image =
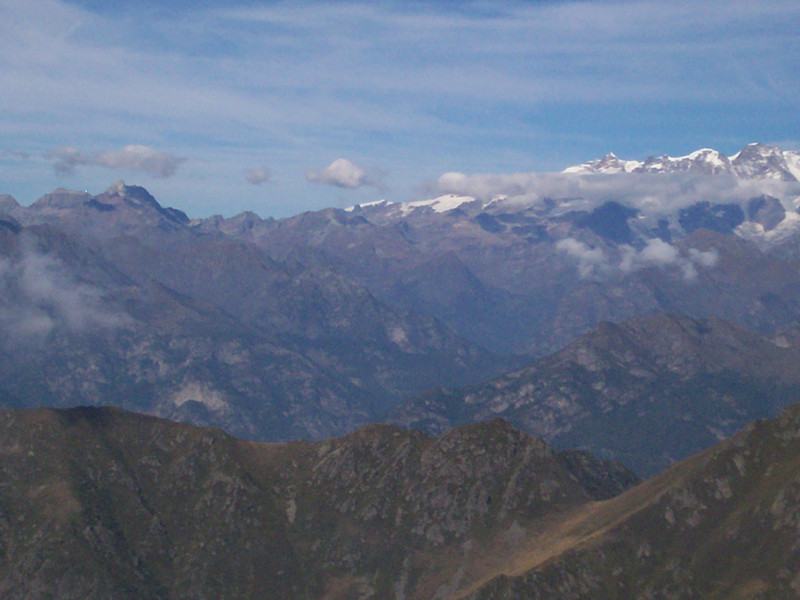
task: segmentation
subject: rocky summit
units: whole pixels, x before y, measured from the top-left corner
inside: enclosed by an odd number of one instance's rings
[[[650,157],[643,161],[631,160],[621,160],[611,152],[602,158],[565,169],[563,173],[576,174],[599,173],[605,174],[628,173],[654,173],[697,172],[707,174],[728,174],[744,179],[774,179],[786,181],[800,181],[800,151],[784,151],[777,147],[752,142],[735,154],[728,157],[715,150],[707,148],[701,149],[684,156],[674,157],[668,156]]]

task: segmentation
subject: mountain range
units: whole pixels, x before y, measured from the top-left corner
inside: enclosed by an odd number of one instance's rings
[[[456,335],[433,317],[387,307],[364,289],[319,266],[273,260],[256,246],[223,235],[198,234],[178,211],[162,208],[144,189],[120,184],[97,196],[63,191],[44,197],[29,208],[13,207],[1,230],[2,274],[0,323],[4,332],[2,385],[24,405],[116,404],[132,409],[219,426],[246,437],[267,438],[322,437],[356,428],[412,391],[436,384],[443,377],[454,383],[500,372],[505,362]]]
[[[7,598],[99,599],[104,598],[295,598],[426,597],[449,594],[444,576],[456,578],[461,554],[481,565],[481,540],[503,542],[506,529],[518,538],[528,524],[588,502],[613,496],[637,481],[623,466],[599,462],[586,453],[555,453],[543,443],[498,421],[456,430],[435,439],[389,426],[372,426],[339,439],[315,443],[259,444],[239,441],[217,430],[197,428],[111,409],[80,408],[67,410],[3,411],[0,415],[0,445],[4,459],[0,468],[0,593]]]
[[[99,195],[59,189],[24,208],[8,195],[0,203],[0,596],[24,599],[150,598],[435,599],[790,598],[800,591],[798,458],[800,418],[800,196],[797,154],[754,143],[730,158],[710,150],[637,162],[610,157],[552,174],[444,175],[430,186],[430,197],[402,203],[379,202],[273,220],[250,214],[196,218],[161,204],[146,189],[118,182]]]
[[[455,188],[452,193],[404,203],[379,202],[347,209],[325,209],[275,221],[247,213],[231,217],[194,218],[161,204],[143,188],[118,182],[101,194],[56,190],[25,208],[7,195],[0,202],[0,354],[0,397],[12,407],[110,405],[219,428],[246,438],[260,440],[319,439],[342,434],[366,424],[392,418],[434,429],[502,413],[517,425],[558,445],[589,446],[605,457],[619,457],[646,475],[730,433],[750,419],[771,416],[790,399],[793,382],[744,371],[731,378],[728,366],[697,372],[685,361],[642,354],[630,362],[647,366],[656,381],[667,381],[655,395],[649,378],[633,376],[624,360],[588,386],[577,379],[557,387],[540,365],[549,364],[566,379],[583,371],[565,370],[564,347],[597,328],[599,338],[612,335],[611,325],[644,330],[651,340],[669,339],[672,329],[642,325],[641,318],[686,318],[697,331],[750,330],[767,357],[778,339],[792,347],[800,312],[799,184],[759,168],[782,159],[790,172],[794,154],[754,144],[729,159],[740,171],[713,174],[681,168],[668,173],[555,174],[484,177],[450,174],[438,183]],[[419,397],[433,399],[439,389],[466,389],[526,367],[538,376],[530,389],[547,390],[548,404],[575,407],[586,419],[549,428],[533,418],[541,398],[519,399],[519,418],[493,402],[463,410],[456,402],[435,412],[409,413]],[[615,426],[591,439],[583,433],[603,410],[633,424],[656,426],[660,411],[691,416],[674,453],[648,446],[624,448],[605,443]],[[591,408],[575,399],[601,385],[614,392],[613,375],[650,399],[646,417],[634,416],[632,395]],[[678,412],[675,404],[727,381],[758,390],[749,404],[743,394],[717,393],[701,409]],[[710,335],[701,344],[714,357],[729,338]],[[634,354],[647,351],[647,345],[624,336]],[[689,343],[673,348],[679,357],[693,346]]]

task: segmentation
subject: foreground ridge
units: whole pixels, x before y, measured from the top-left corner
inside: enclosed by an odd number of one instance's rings
[[[458,572],[460,564],[473,564],[475,572],[487,572],[481,549],[493,546],[501,558],[511,552],[528,527],[569,509],[617,494],[637,481],[623,466],[600,462],[585,453],[559,453],[499,420],[457,429],[437,438],[385,425],[370,426],[344,437],[315,443],[264,444],[240,441],[216,429],[200,428],[111,409],[86,407],[67,410],[0,411],[0,498],[1,596],[18,599],[39,598],[304,598],[431,597],[445,584],[455,589],[474,578]]]
[[[372,598],[507,600],[538,598],[794,598],[800,579],[800,548],[795,534],[800,523],[800,404],[773,420],[756,422],[734,437],[621,494],[635,479],[618,465],[599,462],[586,453],[559,453],[499,420],[461,427],[436,438],[386,425],[372,425],[345,437],[323,441],[274,444],[243,442],[214,429],[200,428],[105,408],[0,410],[0,492],[2,561],[0,565],[0,594],[15,598],[248,598],[365,599]]]

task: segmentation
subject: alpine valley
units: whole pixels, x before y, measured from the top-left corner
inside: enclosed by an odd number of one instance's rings
[[[117,182],[100,195],[59,189],[28,206],[0,195],[0,591],[8,598],[305,598],[309,599],[786,598],[800,595],[800,556],[797,543],[800,445],[800,153],[752,143],[730,158],[708,148],[682,156],[623,161],[612,154],[556,173],[443,174],[420,199],[332,208],[276,220],[249,213],[196,219],[161,204],[144,188]]]

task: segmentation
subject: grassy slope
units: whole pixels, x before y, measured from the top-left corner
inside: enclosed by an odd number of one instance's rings
[[[535,550],[521,549],[513,561],[482,586],[478,585],[457,597],[474,599],[561,598],[760,598],[795,598],[800,590],[800,544],[797,537],[800,519],[800,407],[794,406],[774,421],[758,422],[730,440],[674,466],[666,472],[613,499],[587,506],[543,533]]]

